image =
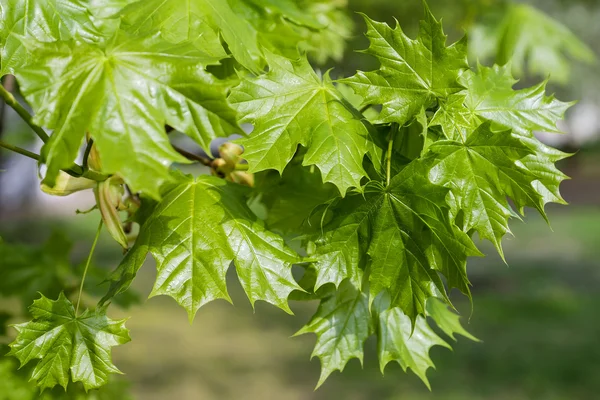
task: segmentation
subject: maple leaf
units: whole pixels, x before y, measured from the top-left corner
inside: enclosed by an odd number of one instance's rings
[[[120,12],[128,30],[137,33],[150,33],[161,32],[166,39],[174,43],[190,40],[195,41],[199,49],[210,49],[209,54],[223,58],[226,54],[220,44],[217,32],[221,34],[229,49],[237,61],[252,72],[257,73],[263,68],[262,57],[258,44],[256,32],[248,22],[233,11],[227,1],[219,0],[192,0],[188,1],[172,0],[142,0],[132,3]]]
[[[535,130],[561,133],[556,126],[557,121],[563,119],[564,113],[574,103],[567,103],[556,100],[553,96],[545,96],[546,82],[542,82],[538,85],[529,88],[514,90],[513,87],[516,82],[511,75],[510,66],[499,66],[487,67],[479,65],[476,72],[466,71],[461,80],[467,89],[464,105],[471,113],[483,118],[496,122],[510,128],[515,132],[522,135],[528,135]]]
[[[345,100],[332,84],[327,74],[321,80],[305,58],[294,61],[272,54],[266,55],[271,70],[266,74],[255,78],[244,78],[239,86],[234,87],[229,97],[230,104],[238,111],[242,121],[254,124],[254,129],[249,137],[237,141],[246,148],[244,157],[249,163],[251,173],[273,168],[281,173],[294,155],[299,144],[307,148],[303,165],[315,165],[321,170],[323,181],[335,184],[344,196],[349,187],[359,187],[361,178],[367,175],[362,165],[364,156],[374,147],[370,142],[370,127],[360,114]]]
[[[414,322],[398,308],[390,305],[390,297],[385,293],[377,297],[373,303],[373,307],[369,309],[369,295],[357,289],[350,281],[345,280],[335,292],[328,291],[323,295],[318,309],[309,322],[297,332],[295,336],[308,333],[316,333],[317,341],[311,358],[317,356],[321,361],[321,372],[317,387],[323,384],[329,375],[336,370],[343,371],[345,366],[351,359],[358,358],[362,365],[364,353],[364,343],[373,332],[377,337],[378,356],[382,373],[390,361],[397,361],[406,372],[409,367],[430,388],[426,374],[427,370],[434,365],[429,355],[429,350],[436,345],[451,349],[450,345],[438,335],[425,318],[430,316],[442,331],[455,341],[455,333],[475,341],[479,340],[463,329],[458,315],[451,311],[442,300],[432,297],[426,298],[426,314],[419,315]]]
[[[380,367],[382,374],[389,362],[396,361],[406,373],[408,367],[431,389],[426,373],[429,368],[435,366],[428,353],[433,346],[440,346],[451,349],[450,345],[439,336],[431,327],[424,316],[420,314],[413,326],[409,317],[396,307],[390,308],[388,298],[382,296],[375,301],[373,306],[374,318],[377,322],[376,326],[378,339],[377,345]],[[454,334],[458,333],[472,340],[478,341],[463,328],[459,321],[459,317],[454,313],[441,301],[433,297],[427,300],[427,313],[446,334],[455,339]]]
[[[464,141],[468,134],[474,130],[485,120],[491,120],[500,126],[511,129],[518,137],[522,154],[524,145],[529,149],[529,154],[518,158],[520,167],[524,174],[522,178],[529,179],[535,190],[533,193],[523,194],[514,199],[521,212],[524,205],[534,207],[545,217],[544,205],[549,202],[566,204],[559,191],[560,183],[567,177],[554,166],[556,162],[570,155],[545,145],[533,136],[532,131],[536,130],[558,132],[556,125],[558,121],[563,118],[565,112],[572,104],[559,101],[552,96],[545,96],[545,83],[529,88],[515,90],[511,87],[517,82],[512,78],[509,66],[495,66],[490,68],[479,65],[477,73],[469,71],[463,75],[463,82],[467,89],[453,98],[451,103],[442,106],[436,113],[431,123],[440,125],[448,138]],[[536,178],[530,180],[531,174]]]
[[[464,328],[460,322],[460,316],[454,312],[442,301],[438,298],[434,297],[427,300],[426,316],[431,317],[438,327],[448,336],[453,340],[457,340],[455,336],[457,334],[476,342],[481,341],[471,334]]]
[[[319,29],[323,27],[316,18],[315,16],[301,8],[296,0],[235,0],[239,3],[248,3],[249,5],[253,5],[268,14],[275,14],[285,18],[298,25],[301,25],[315,29]]]
[[[367,295],[356,289],[349,281],[345,281],[334,294],[322,300],[315,314],[307,324],[297,332],[295,336],[308,333],[315,333],[317,337],[317,342],[310,358],[317,356],[321,361],[321,372],[317,387],[323,384],[329,375],[336,370],[342,371],[347,363],[354,358],[359,359],[362,365],[363,357],[363,344],[372,332],[372,328]]]
[[[61,293],[57,300],[53,301],[43,296],[34,302],[30,309],[33,319],[32,321],[14,326],[18,333],[15,341],[10,344],[11,350],[9,354],[19,359],[22,366],[33,360],[40,359],[32,372],[32,378],[42,390],[60,385],[66,389],[70,377],[73,382],[82,382],[86,390],[97,388],[107,383],[108,375],[112,373],[121,373],[111,361],[111,347],[127,343],[130,339],[128,331],[124,326],[125,320],[114,321],[106,317],[106,308],[100,308],[94,311],[87,310],[77,317],[73,304]]]
[[[392,305],[399,307],[414,321],[418,315],[423,314],[426,299],[438,291],[445,293],[438,271],[445,275],[450,287],[457,287],[464,293],[470,296],[465,264],[467,256],[481,255],[469,237],[461,231],[449,220],[447,210],[442,208],[448,189],[431,184],[423,172],[427,165],[414,160],[392,179],[389,186],[365,191],[364,196],[349,196],[327,208],[333,217],[323,228],[323,234],[316,237],[316,250],[310,255],[318,260],[314,263],[317,272],[316,289],[328,282],[338,285],[347,278],[360,288],[362,271],[369,261],[370,274],[369,279],[371,297],[385,290],[390,293]]]
[[[504,235],[509,232],[508,219],[515,215],[506,198],[511,197],[519,209],[526,205],[538,208],[543,212],[543,204],[540,204],[540,196],[532,183],[539,178],[525,168],[519,162],[534,152],[510,131],[493,132],[489,122],[481,125],[463,141],[439,141],[429,146],[431,165],[429,177],[432,182],[449,188],[452,193],[452,201],[456,203],[457,209],[463,211],[462,228],[465,232],[475,229],[481,238],[490,240],[502,256],[501,240]]]
[[[399,25],[393,29],[386,24],[374,21],[364,15],[368,29],[366,35],[370,42],[370,46],[365,52],[378,58],[381,64],[380,69],[370,72],[359,72],[354,76],[340,81],[349,85],[359,95],[363,97],[363,104],[382,104],[382,109],[377,122],[382,123],[394,122],[404,124],[420,111],[422,107],[427,107],[437,99],[444,98],[463,89],[458,80],[460,73],[467,68],[466,40],[462,40],[448,47],[441,23],[437,21],[425,4],[425,18],[421,23],[418,37],[414,40],[405,35]]]
[[[0,5],[0,57],[1,61],[0,72],[2,76],[9,73],[14,74],[15,70],[27,63],[27,53],[22,41],[31,38],[49,42],[57,40],[67,40],[75,36],[84,37],[90,40],[97,40],[103,33],[95,27],[92,15],[82,0],[1,0]]]
[[[231,0],[230,4],[235,13],[250,23],[255,31],[261,47],[273,53],[281,55],[291,59],[299,58],[304,52],[299,50],[313,50],[306,46],[306,39],[315,32],[321,32],[325,31],[325,26],[320,24],[315,15],[306,7],[300,8],[296,1],[288,0]]]
[[[267,171],[256,176],[258,182],[255,188],[257,192],[257,199],[266,209],[265,223],[269,228],[290,236],[295,236],[318,228],[318,220],[313,224],[309,220],[314,209],[339,195],[339,191],[331,184],[323,184],[321,176],[318,170],[311,171],[311,169],[302,167],[299,163],[288,164],[281,177],[276,171]]]
[[[141,191],[158,198],[159,187],[169,179],[168,167],[173,161],[186,162],[171,146],[164,130],[166,123],[187,134],[203,148],[208,148],[212,139],[218,136],[228,136],[237,126],[234,110],[228,106],[225,96],[227,85],[202,69],[202,65],[216,61],[188,44],[171,45],[161,40],[157,35],[138,39],[117,30],[109,42],[103,43],[77,42],[33,43],[31,51],[36,62],[16,72],[24,96],[36,112],[35,123],[53,129],[50,140],[43,148],[43,157],[49,169],[44,182],[51,186],[60,169],[68,168],[75,160],[86,131],[90,132],[102,159],[103,173],[120,173],[134,191]]]
[[[439,107],[429,122],[429,126],[440,126],[446,138],[452,140],[465,140],[469,133],[473,131],[481,122],[477,116],[465,106],[467,93],[464,91],[449,96],[445,99],[439,102]]]
[[[291,264],[301,261],[299,256],[286,246],[282,238],[264,228],[264,224],[250,211],[245,201],[246,188],[212,176],[202,176],[197,178],[185,177],[164,196],[143,225],[136,243],[113,275],[113,283],[108,295],[100,303],[108,301],[112,296],[127,289],[149,252],[153,255],[157,262],[157,278],[150,296],[169,295],[185,308],[191,321],[201,306],[215,299],[225,299],[230,301],[226,285],[226,272],[233,260],[240,281],[251,303],[261,299],[291,313],[286,299],[291,291],[300,289],[291,275]]]

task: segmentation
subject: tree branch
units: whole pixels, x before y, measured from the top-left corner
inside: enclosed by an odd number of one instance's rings
[[[195,154],[187,151],[177,146],[173,145],[173,147],[177,152],[185,157],[190,160],[199,162],[204,165],[210,167],[212,167],[212,159]]]

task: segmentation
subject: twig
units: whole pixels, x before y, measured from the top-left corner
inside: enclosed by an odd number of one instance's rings
[[[85,280],[87,275],[88,269],[98,241],[101,231],[103,223],[101,219],[99,224],[97,230],[87,261],[85,267],[80,286],[75,313],[77,317],[79,308]]]
[[[195,154],[187,151],[177,146],[173,145],[173,147],[177,152],[185,157],[190,160],[199,162],[204,165],[210,167],[212,167],[212,159]]]
[[[39,161],[40,157],[39,155],[22,148],[18,147],[2,141],[0,139],[0,147],[4,148],[6,149],[31,158],[37,161]]]
[[[45,143],[49,140],[49,137],[45,131],[40,127],[33,123],[32,116],[15,98],[4,86],[0,85],[0,96],[4,99],[5,103],[15,110],[20,117],[28,124],[41,140]]]

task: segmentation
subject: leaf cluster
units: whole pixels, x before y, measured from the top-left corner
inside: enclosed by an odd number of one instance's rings
[[[110,361],[110,347],[129,341],[123,322],[106,318],[106,309],[115,296],[128,290],[149,253],[156,260],[157,276],[151,295],[167,295],[178,301],[192,320],[200,307],[218,298],[230,301],[225,276],[232,265],[251,304],[263,300],[291,314],[288,299],[320,301],[316,314],[298,333],[316,333],[317,343],[313,354],[322,360],[320,383],[354,357],[362,361],[363,344],[370,335],[376,335],[381,370],[392,360],[413,371],[428,385],[426,370],[433,365],[428,353],[432,345],[448,346],[431,324],[452,338],[456,333],[473,339],[460,324],[448,294],[455,287],[471,299],[466,259],[481,255],[473,237],[490,240],[502,256],[501,240],[510,231],[508,221],[531,206],[543,214],[547,202],[564,203],[558,186],[566,177],[553,164],[568,155],[540,143],[532,133],[537,130],[556,131],[556,124],[570,105],[545,94],[545,83],[516,91],[509,66],[468,66],[466,38],[449,45],[441,24],[426,7],[417,38],[409,38],[401,29],[364,17],[370,46],[364,51],[379,61],[379,68],[334,80],[334,72],[315,70],[309,60],[338,59],[348,27],[342,1],[312,0],[269,0],[113,1],[108,8],[100,2],[17,0],[5,0],[1,30],[2,73],[15,73],[24,96],[35,112],[34,124],[53,130],[42,151],[41,161],[47,168],[43,184],[52,188],[61,173],[71,167],[86,142],[86,166],[117,182],[119,191],[106,191],[115,215],[126,187],[140,207],[131,220],[140,224],[138,237],[110,278],[110,288],[96,309],[81,314],[63,294],[55,302],[44,296],[32,305],[33,321],[20,325],[11,353],[24,364],[39,359],[32,376],[42,389],[80,380],[86,389],[104,385],[107,375],[119,371]],[[221,158],[221,168],[239,169],[253,175],[242,184],[221,178],[215,162],[175,147],[168,133],[173,129],[183,133],[208,155],[213,139],[241,133],[235,164]],[[214,175],[186,175],[170,166],[199,160],[212,168]],[[305,274],[298,281],[292,274],[292,265],[301,265]],[[241,126],[252,127],[247,135]]]

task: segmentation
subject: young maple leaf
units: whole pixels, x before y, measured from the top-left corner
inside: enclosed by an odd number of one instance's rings
[[[560,133],[556,125],[558,121],[563,119],[565,111],[574,103],[567,103],[559,101],[552,96],[545,95],[547,81],[533,87],[517,90],[512,89],[517,81],[511,76],[510,65],[487,67],[479,65],[477,72],[467,71],[460,80],[466,88],[466,96],[464,105],[471,114],[496,122],[510,128],[516,133],[523,135],[530,135],[534,130]]]
[[[392,179],[388,187],[366,189],[364,196],[350,196],[329,207],[333,219],[323,227],[323,234],[316,237],[316,248],[313,254],[317,276],[315,290],[329,282],[338,285],[347,278],[360,288],[363,271],[368,261],[370,270],[369,281],[370,293],[373,298],[383,291],[390,292],[392,306],[400,307],[414,322],[418,316],[424,313],[426,299],[438,292],[446,293],[438,273],[444,273],[450,287],[456,287],[469,296],[469,282],[466,275],[466,260],[468,256],[481,255],[470,238],[453,224],[448,217],[448,211],[444,207],[447,189],[431,184],[426,175],[427,165],[417,160],[411,163]]]
[[[431,125],[440,125],[446,137],[452,140],[439,142],[428,148],[437,160],[433,162],[434,168],[430,173],[431,181],[452,189],[454,205],[464,212],[463,229],[475,228],[481,236],[493,242],[501,255],[500,238],[509,231],[507,221],[509,217],[515,215],[506,201],[507,196],[513,199],[519,211],[528,206],[535,208],[545,217],[544,205],[549,202],[566,204],[559,192],[560,183],[567,177],[553,165],[569,155],[543,144],[532,135],[535,130],[558,132],[557,124],[571,104],[558,101],[552,96],[545,96],[545,83],[529,88],[514,90],[513,86],[516,82],[512,77],[509,66],[495,66],[490,68],[479,65],[477,72],[467,71],[461,79],[467,89],[443,102],[431,121]]]
[[[429,177],[432,182],[449,188],[453,194],[452,200],[457,208],[454,213],[461,209],[463,213],[461,229],[466,232],[476,229],[481,238],[490,240],[502,256],[501,238],[510,231],[508,224],[509,217],[516,216],[508,202],[507,197],[511,198],[520,209],[526,205],[543,209],[543,204],[540,205],[540,197],[533,184],[538,178],[534,173],[523,167],[521,161],[534,152],[516,136],[506,130],[497,132],[491,131],[491,124],[487,121],[473,132],[463,141],[438,141],[429,147],[428,160],[431,166]]]
[[[72,382],[81,382],[86,390],[97,388],[107,383],[109,373],[121,373],[111,361],[111,347],[127,343],[130,339],[128,331],[124,326],[125,320],[113,321],[106,316],[106,306],[93,311],[87,310],[77,317],[73,304],[61,293],[57,300],[53,301],[43,296],[34,302],[30,309],[33,319],[32,321],[14,326],[18,333],[15,341],[10,344],[11,350],[9,354],[17,358],[22,366],[33,360],[40,359],[32,372],[32,378],[42,390],[60,385],[66,389],[70,375]]]
[[[343,371],[345,365],[353,358],[359,359],[362,365],[364,343],[372,331],[372,324],[369,311],[368,296],[355,288],[350,282],[346,280],[334,294],[322,300],[316,312],[309,322],[295,334],[295,336],[308,333],[316,333],[317,341],[311,357],[317,356],[321,361],[321,372],[317,387],[323,384],[329,375],[336,370]]]
[[[16,72],[23,95],[36,112],[34,119],[37,125],[53,129],[50,139],[43,147],[43,157],[48,169],[44,182],[52,187],[59,170],[70,167],[77,156],[86,132],[90,132],[101,157],[103,173],[119,173],[135,192],[141,191],[157,199],[160,186],[169,179],[168,167],[173,162],[187,162],[171,146],[164,129],[165,122],[186,134],[207,150],[212,139],[230,134],[237,126],[235,114],[226,101],[227,84],[205,71],[201,66],[219,61],[186,43],[174,44],[166,43],[158,35],[135,37],[122,31],[114,31],[109,42],[76,41],[72,40],[49,43],[27,42],[35,61]]]
[[[370,72],[359,72],[354,76],[340,81],[349,85],[359,95],[363,97],[363,104],[382,104],[382,109],[377,122],[382,123],[396,122],[403,125],[419,112],[423,106],[427,107],[437,99],[442,99],[463,89],[458,80],[462,71],[468,68],[466,38],[447,47],[446,38],[441,25],[430,12],[429,8],[425,5],[425,19],[421,21],[418,38],[414,40],[405,35],[399,25],[393,29],[386,24],[374,21],[364,15],[368,29],[366,35],[370,42],[370,46],[365,52],[374,56],[380,61],[381,66],[378,70]]]
[[[140,33],[151,34],[160,32],[166,40],[172,43],[179,43],[185,41],[193,41],[198,48],[220,58],[225,58],[227,55],[220,43],[219,33],[227,44],[230,51],[239,63],[254,73],[258,73],[263,69],[262,55],[258,45],[257,33],[245,19],[235,13],[227,1],[219,0],[142,0],[130,4],[120,12],[127,30],[136,34]]]
[[[409,318],[398,308],[390,308],[389,301],[385,296],[381,296],[373,304],[374,319],[378,322],[376,327],[378,339],[377,346],[381,372],[383,373],[387,364],[392,361],[396,361],[406,373],[409,367],[424,383],[427,387],[431,389],[426,373],[429,368],[435,366],[428,353],[433,346],[440,346],[451,349],[450,345],[437,334],[427,321],[426,316],[432,317],[440,329],[455,341],[454,334],[459,334],[475,341],[479,341],[464,329],[460,323],[459,316],[448,309],[447,304],[434,297],[427,299],[427,315],[419,315],[413,327]]]
[[[162,295],[170,296],[186,309],[191,321],[200,307],[216,298],[230,300],[226,285],[226,273],[233,259],[241,283],[251,303],[261,300],[271,303],[291,314],[286,298],[294,290],[300,289],[291,274],[291,264],[300,261],[300,257],[285,245],[281,237],[265,229],[264,224],[251,211],[245,203],[245,188],[212,176],[201,176],[196,179],[185,177],[167,193],[142,226],[138,240],[113,275],[114,282],[103,303],[114,295],[127,289],[149,252],[153,255],[157,262],[157,277],[151,296]]]
[[[426,317],[430,316],[440,329],[454,341],[456,333],[475,341],[479,340],[463,329],[458,315],[451,311],[444,302],[434,297],[429,297],[426,301],[426,313],[419,315],[414,322],[397,307],[390,305],[390,298],[386,293],[376,298],[371,308],[368,294],[357,289],[350,281],[346,280],[340,286],[337,291],[322,298],[319,307],[309,322],[297,332],[294,336],[309,333],[316,333],[317,339],[311,358],[317,356],[321,362],[321,372],[317,387],[323,384],[329,375],[336,370],[342,371],[347,363],[354,358],[358,359],[362,365],[364,354],[364,343],[371,334],[376,334],[379,362],[382,373],[389,362],[396,361],[405,371],[409,368],[430,388],[426,374],[427,370],[434,365],[429,355],[430,348],[437,345],[451,349],[450,345],[437,334],[427,321]]]
[[[77,36],[95,40],[102,36],[102,32],[95,26],[92,16],[84,3],[79,0],[4,0],[0,6],[0,69],[0,76],[10,73],[12,74],[26,63],[28,57],[26,49],[23,44],[24,40],[34,38],[40,41],[52,42],[58,40],[67,40]]]
[[[303,165],[315,165],[321,170],[323,181],[335,184],[344,196],[349,187],[360,187],[360,181],[366,174],[362,165],[364,156],[369,152],[371,156],[380,157],[371,137],[372,127],[363,119],[362,115],[347,102],[333,85],[327,74],[320,79],[305,58],[293,62],[284,57],[266,53],[266,57],[270,68],[269,73],[255,78],[245,78],[231,93],[228,100],[241,116],[241,121],[254,124],[254,129],[248,138],[237,141],[246,148],[244,155],[252,172],[274,169],[281,173],[294,155],[299,144],[307,148]]]

